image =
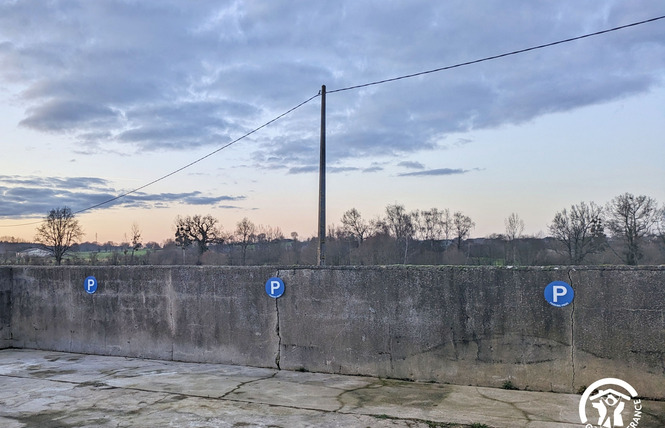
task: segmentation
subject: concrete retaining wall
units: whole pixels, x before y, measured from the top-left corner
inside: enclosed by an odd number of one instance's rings
[[[631,383],[642,396],[665,399],[665,268],[588,268],[384,267],[337,268],[214,267],[20,267],[0,268],[0,342],[15,347],[200,362],[213,362],[309,371],[367,375],[469,385],[500,386],[507,380],[522,389],[573,392],[601,378],[616,377]],[[542,295],[546,284],[556,280],[567,281],[576,290],[573,304],[559,309],[548,304]],[[263,284],[272,276],[280,276],[286,284],[286,293],[277,300],[266,295]],[[93,296],[83,291],[84,278],[94,274],[100,286]]]
[[[12,346],[11,317],[12,287],[12,272],[11,268],[0,269],[0,350]]]

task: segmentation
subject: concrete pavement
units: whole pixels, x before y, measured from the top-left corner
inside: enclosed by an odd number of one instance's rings
[[[30,350],[8,349],[0,351],[0,426],[8,428],[29,427],[321,427],[491,427],[565,428],[581,427],[578,414],[579,395],[521,391],[427,383],[419,383],[354,376],[296,372],[215,364],[199,364]],[[665,402],[643,401],[644,413],[638,427],[665,428]]]

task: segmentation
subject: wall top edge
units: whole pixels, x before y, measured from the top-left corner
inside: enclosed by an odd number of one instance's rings
[[[617,265],[594,265],[590,266],[584,265],[525,266],[480,266],[458,265],[403,265],[326,266],[292,265],[265,265],[243,266],[219,266],[207,265],[203,266],[189,265],[134,265],[100,266],[76,265],[52,266],[10,265],[0,266],[0,269],[63,270],[73,269],[96,270],[134,269],[141,270],[147,269],[170,270],[176,269],[199,270],[213,269],[218,270],[254,270],[258,269],[280,271],[313,270],[462,270],[477,271],[481,270],[514,271],[665,271],[665,265],[643,265],[639,266]]]

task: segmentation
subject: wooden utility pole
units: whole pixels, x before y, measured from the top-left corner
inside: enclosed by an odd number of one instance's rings
[[[321,93],[321,117],[320,140],[320,160],[319,183],[319,206],[318,229],[319,246],[318,247],[318,266],[325,266],[325,248],[326,226],[326,208],[325,204],[326,198],[325,192],[326,154],[326,86],[322,84]]]

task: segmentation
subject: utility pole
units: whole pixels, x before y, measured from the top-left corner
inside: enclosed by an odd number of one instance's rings
[[[320,160],[319,183],[319,206],[318,229],[319,246],[318,249],[318,266],[325,266],[325,244],[326,230],[325,199],[326,201],[325,188],[326,160],[325,161],[326,151],[326,86],[322,84],[321,93],[321,119],[320,142]]]

